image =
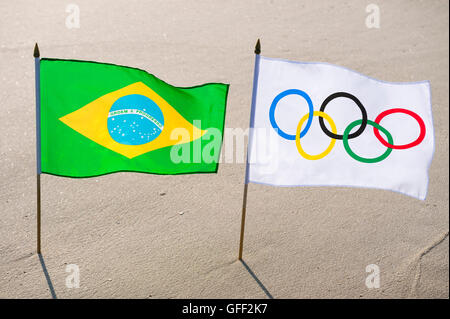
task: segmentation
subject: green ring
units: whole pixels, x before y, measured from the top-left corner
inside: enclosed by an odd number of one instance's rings
[[[344,147],[348,154],[353,158],[358,161],[365,163],[376,163],[381,161],[385,159],[389,156],[392,151],[392,148],[387,148],[386,152],[379,156],[375,158],[364,158],[359,156],[352,151],[349,145],[348,140],[348,136],[351,130],[356,126],[362,124],[362,119],[353,122],[348,125],[343,134],[343,141]],[[383,132],[386,136],[388,140],[391,145],[393,144],[393,138],[391,134],[383,127],[375,122],[371,121],[372,120],[367,120],[367,124],[372,126]]]

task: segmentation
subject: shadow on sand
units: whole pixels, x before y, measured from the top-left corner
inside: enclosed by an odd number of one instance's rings
[[[51,280],[49,275],[43,258],[41,254],[38,254],[39,259],[45,276],[49,289],[51,293],[52,299],[57,299],[57,297]]]
[[[269,299],[274,299],[273,297],[267,289],[255,274],[251,269],[246,263],[244,260],[240,260],[240,261],[246,269],[263,291]]]

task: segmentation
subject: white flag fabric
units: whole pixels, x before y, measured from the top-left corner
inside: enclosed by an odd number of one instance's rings
[[[249,155],[246,182],[259,183],[280,186],[344,186],[377,188],[395,191],[423,200],[426,196],[428,185],[428,171],[434,151],[434,133],[432,117],[430,85],[429,81],[409,83],[394,83],[377,80],[345,68],[325,63],[302,63],[257,56],[257,82],[252,108],[251,131],[249,141]]]

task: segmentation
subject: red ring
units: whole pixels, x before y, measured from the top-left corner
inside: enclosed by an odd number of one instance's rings
[[[386,147],[394,149],[407,149],[416,146],[422,142],[424,138],[426,133],[426,129],[425,124],[421,117],[415,113],[409,110],[400,108],[394,108],[385,111],[379,114],[375,120],[378,125],[382,119],[386,116],[395,113],[403,113],[409,115],[415,119],[418,123],[420,127],[420,134],[418,138],[414,141],[408,144],[400,145],[393,145],[384,140],[379,131],[375,126],[373,129],[375,135],[382,144]]]

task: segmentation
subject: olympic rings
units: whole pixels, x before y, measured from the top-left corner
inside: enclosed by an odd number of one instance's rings
[[[309,118],[309,114],[306,114],[299,122],[297,127],[296,136],[296,145],[299,153],[305,158],[309,160],[317,160],[322,158],[328,155],[331,151],[336,143],[336,139],[333,138],[325,151],[317,155],[310,155],[305,152],[301,146],[300,139],[300,134],[302,126],[306,119]],[[314,111],[313,116],[317,116],[320,118],[325,118],[329,123],[334,134],[337,132],[336,126],[332,118],[327,114],[323,112],[319,111]]]
[[[394,149],[406,149],[411,148],[421,143],[425,137],[426,129],[424,121],[415,113],[409,110],[400,108],[396,108],[387,110],[379,114],[375,120],[375,122],[379,124],[382,119],[386,116],[390,114],[397,113],[403,113],[409,115],[415,119],[418,123],[420,127],[420,133],[418,138],[414,141],[408,144],[400,145],[393,145],[392,142],[389,143],[384,140],[379,133],[378,129],[374,125],[374,134],[383,145],[389,148]]]
[[[320,111],[324,112],[325,108],[329,102],[336,98],[341,97],[349,98],[354,101],[356,105],[360,108],[362,115],[362,123],[360,127],[356,132],[349,135],[348,137],[352,139],[361,135],[364,131],[366,127],[367,123],[367,114],[366,110],[358,98],[351,94],[346,92],[337,92],[327,97],[324,101],[321,106]],[[319,116],[319,122],[321,127],[325,134],[332,138],[337,139],[343,139],[343,135],[334,134],[328,130],[324,123],[323,118]]]
[[[279,135],[284,138],[288,140],[296,140],[296,135],[287,134],[279,128],[276,122],[275,117],[275,110],[278,103],[282,98],[288,95],[293,95],[291,94],[299,95],[307,101],[309,109],[309,113],[308,121],[303,131],[300,135],[301,138],[306,134],[310,127],[312,123],[314,110],[313,108],[313,104],[308,94],[303,91],[295,89],[290,89],[282,92],[275,97],[270,107],[269,114],[270,122],[272,126]]]
[[[365,108],[358,98],[351,94],[346,92],[337,92],[332,94],[325,99],[321,105],[320,111],[314,111],[313,104],[308,94],[301,90],[294,89],[290,89],[282,92],[275,97],[271,104],[269,112],[269,117],[271,125],[278,134],[283,138],[289,140],[295,140],[296,146],[300,155],[306,159],[311,160],[317,160],[326,157],[333,149],[338,139],[343,141],[344,148],[349,155],[354,159],[363,163],[376,163],[384,160],[390,155],[393,149],[403,150],[417,146],[424,140],[426,133],[426,127],[422,118],[417,114],[407,109],[397,108],[386,110],[379,114],[374,121],[368,120],[367,116],[367,112]],[[295,135],[288,134],[281,130],[277,124],[275,118],[275,110],[278,103],[282,98],[289,95],[298,95],[304,98],[308,102],[309,112],[299,121]],[[410,143],[402,145],[394,145],[393,138],[389,131],[380,125],[381,120],[388,115],[395,113],[403,113],[411,116],[418,122],[420,129],[420,133],[418,138]],[[327,114],[324,111],[329,102],[338,97],[344,97],[352,100],[361,109],[362,118],[349,124],[342,135],[337,134],[336,126],[332,118]],[[368,124],[373,127],[374,134],[377,138],[387,149],[382,155],[374,158],[365,158],[358,155],[349,147],[349,140],[358,137],[364,132]],[[319,117],[319,123],[323,132],[332,139],[329,145],[325,151],[316,155],[307,154],[303,149],[301,145],[300,139],[304,137],[309,130],[314,116]],[[325,125],[324,119],[331,125],[331,133]],[[350,134],[353,128],[360,125],[357,131]],[[381,136],[379,131],[386,135],[387,141]],[[302,127],[305,121],[307,121],[305,126],[302,131]]]
[[[352,151],[350,147],[348,142],[349,132],[357,125],[361,124],[363,120],[356,120],[347,126],[344,132],[343,137],[343,144],[345,149],[350,156],[356,160],[365,163],[376,163],[381,161],[385,159],[389,156],[393,149],[388,147],[383,154],[378,157],[374,158],[364,158],[359,156]],[[393,144],[393,139],[391,134],[383,127],[377,123],[370,120],[366,123],[372,126],[378,130],[380,130],[387,136],[389,143]]]

